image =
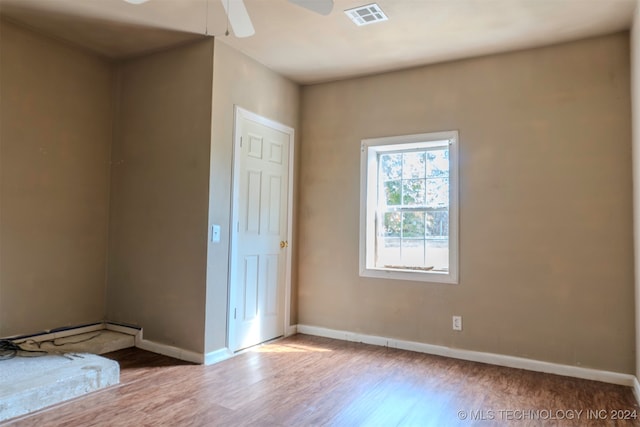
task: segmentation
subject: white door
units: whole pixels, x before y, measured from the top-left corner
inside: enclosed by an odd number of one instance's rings
[[[234,207],[233,220],[236,228],[232,234],[232,256],[230,281],[229,346],[231,350],[236,351],[282,336],[285,332],[285,315],[289,315],[287,291],[289,280],[290,185],[290,150],[292,142],[293,130],[241,109],[236,108],[236,120],[234,186]]]

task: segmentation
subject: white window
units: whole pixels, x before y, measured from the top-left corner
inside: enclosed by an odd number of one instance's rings
[[[458,172],[457,162],[458,131],[432,133],[362,140],[361,183],[360,276],[446,283],[458,283]]]

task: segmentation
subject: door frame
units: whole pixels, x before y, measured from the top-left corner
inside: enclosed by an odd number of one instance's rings
[[[238,280],[237,274],[238,260],[237,246],[239,215],[239,202],[240,160],[241,124],[243,120],[250,120],[259,124],[284,133],[289,136],[289,165],[287,189],[287,239],[290,244],[286,251],[285,264],[285,279],[284,300],[280,301],[284,309],[283,330],[284,336],[291,335],[290,326],[291,298],[291,282],[292,258],[291,243],[293,239],[293,197],[294,175],[294,150],[295,132],[293,128],[252,112],[234,104],[233,146],[232,155],[232,175],[230,229],[229,260],[227,322],[227,348],[232,352],[237,352],[236,331],[234,313]]]

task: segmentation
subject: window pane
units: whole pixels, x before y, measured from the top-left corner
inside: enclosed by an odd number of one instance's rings
[[[381,165],[381,179],[384,181],[396,180],[401,178],[402,174],[402,154],[385,154],[380,157]]]
[[[443,149],[441,150],[434,150],[426,152],[426,177],[448,177],[449,173],[449,149]]]
[[[430,240],[426,240],[426,249],[425,253],[426,261],[426,266],[432,266],[435,271],[448,271],[449,265],[449,244],[448,240]]]
[[[426,180],[426,206],[434,208],[441,207],[447,207],[449,203],[449,178],[430,178]]]
[[[448,228],[449,222],[449,214],[448,210],[445,211],[428,212],[426,218],[426,236],[433,238],[448,238],[449,232]]]
[[[448,271],[449,253],[449,242],[448,238],[449,232],[449,213],[447,209],[442,211],[428,212],[426,218],[426,229],[427,239],[425,243],[425,251],[426,263],[431,266],[437,271]]]
[[[397,238],[381,238],[378,240],[377,257],[376,266],[379,267],[394,266],[401,265],[401,240]]]
[[[401,189],[401,180],[395,181],[389,181],[384,183],[385,195],[384,194],[386,206],[400,205],[402,196]]]
[[[402,218],[400,213],[396,212],[389,213],[384,213],[384,222],[383,235],[386,237],[400,237],[402,228]]]
[[[403,179],[424,178],[425,176],[425,152],[414,152],[410,153],[406,153],[402,155],[403,159],[402,171],[402,175]]]
[[[402,257],[400,266],[407,267],[425,267],[424,240],[420,239],[418,240],[402,240]]]
[[[402,235],[403,239],[412,238],[418,238],[423,239],[425,235],[425,212],[406,212],[402,214],[402,218],[403,222],[402,227]]]
[[[425,187],[425,179],[412,179],[408,180],[402,180],[402,204],[406,206],[420,206],[424,205],[425,201],[426,188]]]

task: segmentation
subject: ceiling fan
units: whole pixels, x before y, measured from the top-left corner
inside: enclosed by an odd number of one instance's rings
[[[252,36],[255,32],[252,22],[245,6],[243,0],[220,0],[225,10],[229,22],[236,37],[240,38]],[[289,2],[322,15],[327,15],[333,10],[333,0],[288,0]],[[150,0],[123,0],[129,3],[136,4],[141,4]]]

